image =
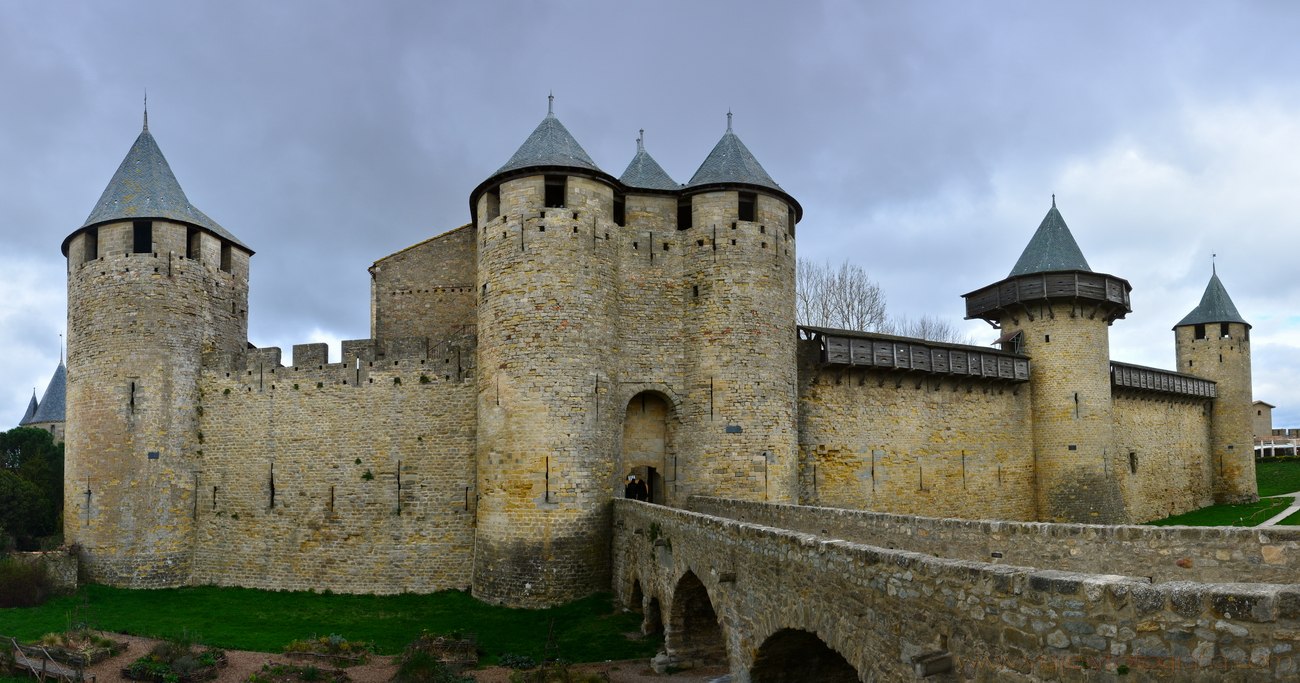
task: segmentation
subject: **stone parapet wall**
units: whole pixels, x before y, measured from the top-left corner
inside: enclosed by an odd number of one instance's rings
[[[1031,520],[1037,516],[1029,386],[979,379],[947,379],[897,371],[821,367],[818,342],[804,340],[799,347],[799,415],[800,500],[804,503],[905,514],[932,511],[942,515]]]
[[[1114,451],[1120,459],[1120,468],[1116,475],[1122,483],[1130,520],[1137,523],[1163,518],[1214,504],[1214,464],[1211,457],[1211,401],[1151,394],[1116,388],[1114,398]]]
[[[861,680],[911,680],[916,676],[914,658],[926,654],[951,657],[951,680],[1049,681],[1132,675],[1132,680],[1259,680],[1296,676],[1300,626],[1300,586],[1176,582],[1151,584],[1144,578],[1035,569],[937,557],[622,500],[615,502],[615,590],[623,601],[630,599],[634,584],[671,614],[675,591],[689,571],[702,582],[718,618],[732,671],[744,681],[768,637],[789,628],[810,632],[854,666]]]
[[[204,376],[200,423],[202,468],[190,486],[198,490],[193,513],[198,534],[192,583],[242,586],[278,590],[326,590],[355,593],[429,592],[470,587],[476,490],[473,452],[476,432],[474,379],[448,380],[415,360],[365,367],[358,385],[352,368],[274,368],[258,376],[209,373]]]
[[[759,503],[693,496],[689,502],[690,510],[751,523],[962,560],[1091,573],[1116,573],[1148,578],[1158,583],[1180,581],[1259,583],[1294,583],[1300,575],[1300,528],[1161,527],[1115,526],[929,518],[853,510]]]

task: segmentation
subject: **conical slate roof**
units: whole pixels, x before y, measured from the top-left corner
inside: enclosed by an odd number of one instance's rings
[[[662,168],[645,149],[643,136],[637,138],[637,152],[622,175],[619,179],[622,184],[629,188],[660,190],[677,190],[681,188]]]
[[[1181,320],[1175,327],[1198,324],[1234,322],[1244,324],[1249,328],[1250,324],[1245,321],[1238,311],[1220,280],[1217,276],[1217,272],[1212,272],[1212,276],[1197,307]]]
[[[23,417],[18,424],[20,426],[28,424],[32,422],[32,418],[36,412],[38,407],[37,399],[35,395],[35,389]]]
[[[547,115],[509,160],[492,175],[495,176],[524,168],[544,166],[554,166],[586,169],[604,173],[589,156],[554,114],[550,108]]]
[[[35,423],[65,422],[66,372],[65,364],[61,361],[47,387],[34,414],[28,422]]]
[[[1022,253],[1008,277],[1046,272],[1078,270],[1092,272],[1057,207],[1053,196],[1052,205],[1036,232]]]
[[[783,190],[768,174],[731,128],[731,114],[728,112],[728,126],[725,133],[686,185],[687,188],[714,184],[745,184],[769,188],[785,194]]]
[[[203,228],[243,248],[249,249],[217,223],[190,203],[148,128],[146,119],[144,127],[84,223],[83,228],[113,221],[151,218],[172,220]],[[63,246],[66,253],[67,241]]]

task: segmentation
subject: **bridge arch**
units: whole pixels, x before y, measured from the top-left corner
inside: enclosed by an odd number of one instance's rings
[[[674,665],[684,668],[713,666],[727,664],[726,641],[716,610],[706,588],[693,571],[688,570],[678,581],[672,595],[665,639],[665,648]]]
[[[750,683],[857,683],[860,679],[859,673],[844,657],[829,646],[815,634],[808,631],[787,628],[779,630],[769,636],[759,648],[750,671]]]

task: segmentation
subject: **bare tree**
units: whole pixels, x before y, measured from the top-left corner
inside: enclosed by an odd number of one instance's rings
[[[801,259],[797,262],[796,281],[796,313],[798,324],[863,331],[879,331],[887,324],[886,299],[881,287],[870,279],[863,267],[845,261],[837,267],[832,266],[829,261],[818,263]]]
[[[892,319],[883,331],[894,335],[917,338],[931,341],[970,345],[975,345],[974,340],[968,335],[964,335],[957,326],[946,319],[928,315],[923,315],[918,318],[910,318],[906,316],[899,316]]]
[[[882,288],[870,278],[862,267],[845,261],[835,267],[828,261],[820,263],[799,258],[796,273],[796,314],[798,323],[802,325],[891,334],[947,343],[972,344],[972,340],[946,319],[928,315],[913,319],[906,316],[891,318],[887,315],[887,300]]]

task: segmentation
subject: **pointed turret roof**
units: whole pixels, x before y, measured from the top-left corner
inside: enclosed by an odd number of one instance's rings
[[[66,368],[61,360],[43,395],[34,414],[28,423],[42,423],[65,422]]]
[[[732,129],[732,114],[728,111],[728,125],[725,133],[686,185],[687,188],[705,185],[720,184],[744,184],[765,187],[785,194],[784,190],[772,179]]]
[[[580,168],[604,173],[595,163],[566,128],[553,113],[553,96],[549,96],[550,103],[547,115],[509,160],[492,175],[497,176],[508,172],[526,168],[546,166]]]
[[[678,190],[681,186],[674,181],[645,149],[644,144],[644,129],[637,139],[637,152],[622,175],[619,179],[624,186],[634,189],[669,190]]]
[[[1217,275],[1216,271],[1212,270],[1212,275],[1198,306],[1180,321],[1175,327],[1189,325],[1212,323],[1227,323],[1236,322],[1251,327],[1240,314]]]
[[[1009,277],[1035,273],[1059,271],[1092,271],[1056,206],[1054,194],[1051,207],[1043,220],[1011,271]]]
[[[32,418],[36,412],[38,407],[38,402],[35,393],[35,389],[33,389],[33,393],[23,417],[18,424],[21,426],[28,424],[32,421]]]
[[[83,228],[114,221],[140,219],[167,219],[189,224],[209,231],[247,250],[246,246],[216,222],[190,203],[148,128],[147,112],[143,128],[84,223]],[[63,252],[67,251],[69,239],[64,241]]]

